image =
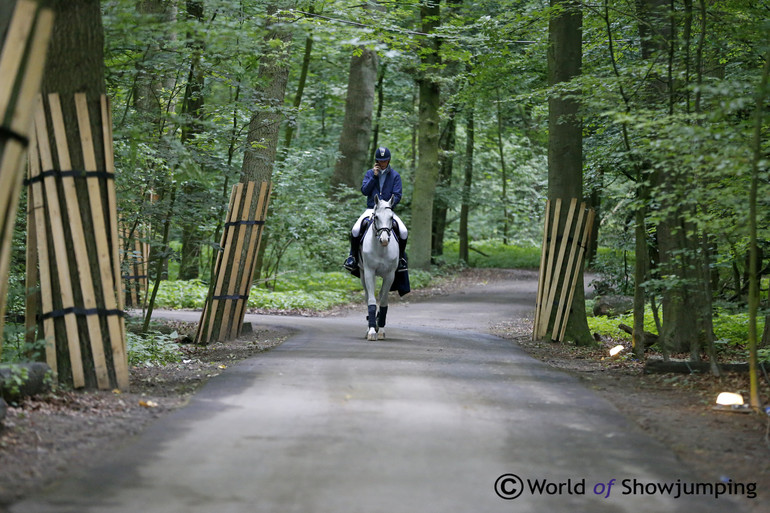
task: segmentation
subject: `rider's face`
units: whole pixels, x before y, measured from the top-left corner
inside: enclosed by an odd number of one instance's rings
[[[388,167],[389,161],[390,160],[383,160],[385,161],[379,160],[377,160],[376,163],[379,168],[384,170],[385,169]]]

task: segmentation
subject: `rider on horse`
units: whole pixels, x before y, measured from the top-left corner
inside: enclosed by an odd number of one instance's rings
[[[378,195],[380,199],[387,201],[393,198],[393,207],[400,201],[402,194],[402,186],[400,174],[389,165],[391,156],[389,149],[385,147],[379,147],[375,153],[375,164],[373,168],[367,171],[363,179],[361,190],[363,194],[367,196],[367,209],[360,217],[352,228],[350,236],[350,254],[344,264],[345,268],[355,275],[359,269],[359,264],[357,260],[359,241],[363,221],[372,215],[375,203],[375,196]],[[394,213],[393,220],[393,226],[396,233],[399,246],[399,261],[397,272],[407,271],[407,263],[405,250],[408,234],[407,228],[400,218]]]

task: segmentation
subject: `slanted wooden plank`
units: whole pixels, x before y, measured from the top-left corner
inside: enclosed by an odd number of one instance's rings
[[[543,334],[546,335],[554,304],[555,297],[559,282],[562,277],[561,273],[564,256],[568,245],[568,234],[567,229],[571,224],[577,202],[577,198],[572,198],[565,223],[565,228],[559,247],[559,251],[552,271],[548,294],[545,306],[543,319],[541,319],[541,325],[543,329]],[[558,227],[560,223],[560,217],[555,215],[552,222],[558,233]],[[555,244],[555,240],[552,240],[552,244]]]
[[[545,271],[546,257],[548,253],[548,233],[550,213],[550,200],[546,200],[546,204],[543,227],[543,236],[541,248],[541,256],[538,277],[538,287],[536,299],[535,319],[533,325],[533,340],[537,340],[539,336],[538,330],[541,311],[543,305],[542,301],[545,278]]]
[[[107,310],[114,311],[118,310],[116,295],[117,291],[114,284],[111,260],[111,250],[107,236],[107,230],[99,177],[91,176],[86,179],[96,251],[95,259],[90,262],[97,267],[102,291],[102,304]],[[127,360],[120,323],[120,315],[107,315],[106,319],[115,374],[118,388],[127,391],[129,383]],[[77,117],[85,168],[86,172],[98,170],[95,153],[86,95],[82,93],[76,93],[75,98]],[[105,182],[111,181],[105,178]]]
[[[223,295],[225,277],[229,274],[227,267],[231,262],[230,256],[232,252],[233,242],[236,232],[231,225],[225,227],[226,238],[221,263],[217,271],[217,281],[211,303],[211,309],[209,310],[210,322],[208,326],[208,332],[205,337],[207,342],[211,339],[211,335],[218,316],[221,320],[221,314],[218,312],[219,300],[214,298]],[[234,186],[233,194],[234,198],[233,205],[228,214],[227,223],[234,222],[237,218],[238,213],[236,210],[240,204],[244,185],[240,183]]]
[[[584,261],[585,249],[591,233],[595,216],[595,210],[589,209],[581,240],[577,263],[578,266],[582,266]],[[574,297],[574,292],[577,285],[577,280],[580,273],[576,271],[573,275],[569,290],[569,295],[566,306],[569,313]],[[559,340],[563,340],[566,330],[567,322],[564,322],[560,333]]]
[[[59,285],[62,304],[63,309],[74,308],[74,299],[61,212],[55,180],[47,179],[43,181],[46,197],[45,206],[51,225],[51,235],[53,243],[54,255],[59,273]],[[74,314],[65,314],[64,318],[65,328],[73,376],[73,385],[76,389],[85,386],[84,374],[81,355],[78,328]],[[37,145],[41,167],[46,170],[53,169],[53,159],[48,139],[48,130],[42,97],[39,97],[35,118],[35,125]],[[42,292],[50,295],[51,290]]]
[[[206,302],[204,306],[196,335],[196,342],[200,344],[208,344],[211,331],[210,327],[213,322],[213,316],[211,315],[213,298],[216,292],[214,283],[212,283]],[[214,276],[219,277],[225,245],[227,241],[228,231],[226,227],[223,230],[220,241],[220,248],[217,252],[216,260],[211,279],[214,280]],[[234,207],[236,186],[233,186],[228,207],[228,219]]]
[[[18,74],[22,66],[24,53],[27,47],[28,39],[34,24],[37,6],[35,2],[28,0],[19,0],[14,11],[0,55],[0,120],[5,119],[5,115],[8,111]]]
[[[125,311],[124,291],[121,274],[119,234],[115,185],[115,180],[107,181],[107,206],[110,217],[109,221],[114,283],[117,294],[117,304],[120,311]],[[110,102],[106,95],[102,95],[100,100],[102,124],[102,131],[105,166],[105,170],[109,173],[115,174],[116,170],[114,162],[113,134],[111,108]],[[125,320],[122,316],[119,321],[121,332],[121,339],[123,343],[123,351],[127,359],[127,346]]]
[[[552,334],[552,340],[561,340],[560,336],[562,323],[567,323],[569,310],[566,300],[573,272],[578,272],[575,268],[575,260],[580,238],[583,228],[583,223],[585,215],[585,204],[581,203],[579,209],[578,217],[575,226],[565,226],[565,234],[571,233],[570,252],[565,266],[564,285],[561,290],[555,319]]]
[[[41,291],[41,302],[42,312],[53,312],[53,300],[50,293],[52,289],[51,272],[48,243],[46,235],[45,207],[43,193],[43,184],[38,180],[34,180],[29,187],[28,200],[30,207],[30,226],[34,225],[34,230],[36,241],[35,246],[39,271],[39,279]],[[54,319],[49,317],[43,320],[43,336],[45,343],[46,362],[53,371],[54,379],[58,379],[58,371],[55,334],[55,324]],[[29,160],[29,178],[40,177],[40,161],[36,150],[38,145],[33,131],[31,139],[31,152]],[[32,311],[27,314],[33,316]]]
[[[550,290],[552,283],[553,268],[556,252],[556,242],[558,231],[558,221],[560,217],[561,203],[561,198],[557,198],[553,203],[554,213],[550,220],[551,226],[550,240],[546,265],[546,274],[544,280],[544,289],[543,298],[544,302],[541,308],[541,316],[539,320],[538,333],[538,338],[545,336],[549,322],[550,308],[548,308],[547,299],[550,294]]]

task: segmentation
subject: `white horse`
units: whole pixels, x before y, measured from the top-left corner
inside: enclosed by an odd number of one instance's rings
[[[388,294],[395,277],[399,256],[398,244],[392,232],[393,222],[392,198],[388,201],[384,201],[375,196],[375,205],[370,224],[367,229],[360,247],[360,258],[361,280],[368,306],[368,329],[366,338],[371,341],[385,338],[384,328],[386,320],[388,305]],[[377,311],[378,302],[375,296],[375,285],[377,276],[382,277],[382,285],[379,295],[379,315]]]

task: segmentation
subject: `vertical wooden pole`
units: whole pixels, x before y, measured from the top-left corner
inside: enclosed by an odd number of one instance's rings
[[[535,317],[533,327],[533,340],[537,340],[540,336],[539,331],[539,320],[541,316],[541,311],[543,304],[543,296],[545,280],[545,269],[546,257],[548,253],[548,233],[550,213],[550,207],[551,203],[548,199],[546,203],[543,227],[543,236],[541,248],[541,256],[538,277],[538,288],[536,302]]]

